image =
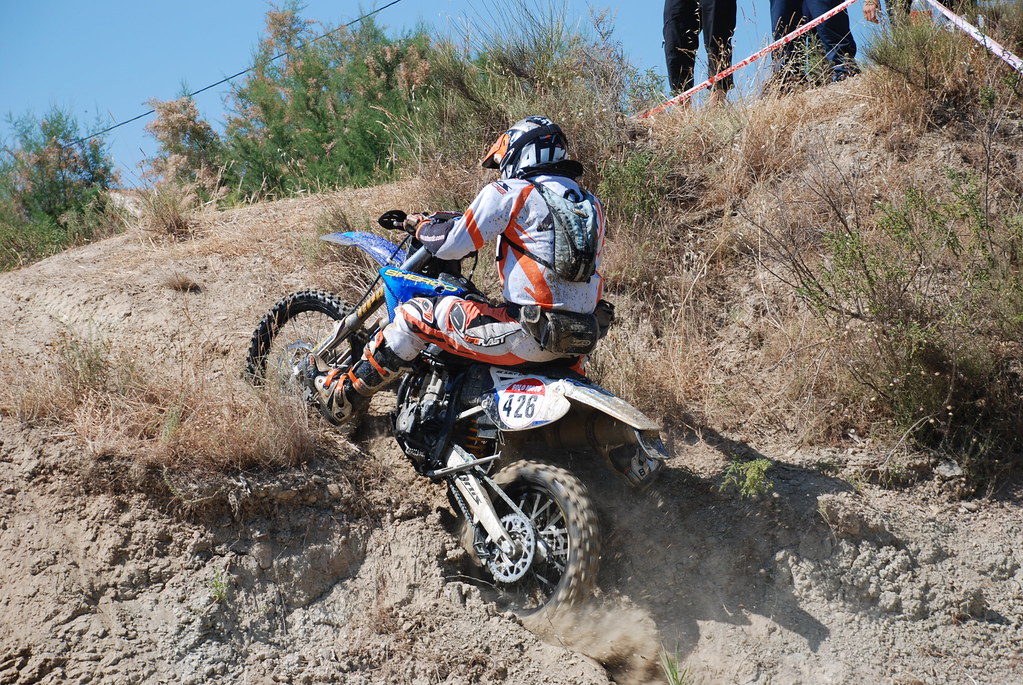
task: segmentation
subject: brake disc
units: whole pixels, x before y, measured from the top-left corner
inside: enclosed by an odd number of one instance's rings
[[[277,377],[282,384],[288,387],[301,389],[305,400],[310,400],[308,389],[305,387],[304,376],[300,371],[300,367],[308,364],[308,357],[315,346],[311,343],[299,340],[288,345],[276,359],[270,362],[273,366]]]
[[[492,575],[498,582],[507,583],[515,582],[523,577],[532,564],[536,549],[536,542],[532,526],[527,519],[517,514],[509,514],[501,518],[501,522],[513,541],[513,549],[509,552],[498,547],[495,551],[494,557],[488,562],[488,567]]]

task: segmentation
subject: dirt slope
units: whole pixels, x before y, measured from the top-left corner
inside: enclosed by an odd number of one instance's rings
[[[948,484],[936,475],[911,488],[892,492],[840,479],[828,465],[878,457],[871,444],[846,452],[740,442],[709,429],[668,435],[674,457],[662,482],[644,496],[630,492],[582,455],[563,456],[586,479],[600,505],[606,540],[599,595],[591,608],[563,624],[526,628],[483,601],[452,534],[443,493],[416,476],[384,433],[385,396],[354,436],[327,436],[327,446],[298,467],[210,478],[200,498],[182,494],[177,476],[96,455],[60,427],[27,428],[8,418],[0,419],[0,683],[66,682],[549,683],[664,682],[659,658],[663,649],[683,662],[692,683],[1023,683],[1023,550],[1018,487],[961,505],[947,495]],[[391,207],[417,207],[414,184],[285,201],[204,216],[195,240],[167,243],[139,230],[0,276],[0,356],[47,365],[62,331],[97,336],[148,357],[199,349],[215,374],[235,378],[254,323],[276,298],[305,285],[344,289],[341,272],[312,258],[317,215],[341,205],[355,224]],[[723,467],[735,453],[776,459],[772,494],[745,501],[718,488]],[[168,285],[183,276],[200,286],[183,292]]]

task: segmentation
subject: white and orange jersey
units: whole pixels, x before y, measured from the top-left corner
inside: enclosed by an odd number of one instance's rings
[[[496,181],[483,188],[462,216],[452,220],[440,247],[430,247],[440,259],[460,259],[471,252],[480,250],[487,241],[502,236],[497,246],[504,300],[519,305],[539,304],[542,308],[585,313],[592,312],[601,296],[603,280],[599,270],[604,241],[604,218],[602,208],[598,205],[600,239],[597,257],[597,272],[586,282],[572,282],[562,279],[552,270],[509,246],[509,240],[551,264],[554,260],[553,250],[554,230],[540,230],[549,213],[549,209],[541,194],[530,182],[518,179]],[[563,196],[572,190],[580,200],[584,195],[575,180],[563,176],[541,175],[532,179]]]

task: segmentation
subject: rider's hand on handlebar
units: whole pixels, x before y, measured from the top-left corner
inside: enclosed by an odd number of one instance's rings
[[[411,234],[415,235],[417,229],[423,224],[431,222],[431,217],[426,214],[415,213],[413,214],[409,214],[405,220],[405,229]]]

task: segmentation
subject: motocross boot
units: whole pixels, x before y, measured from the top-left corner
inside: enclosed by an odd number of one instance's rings
[[[329,421],[337,425],[346,424],[355,414],[365,410],[374,394],[398,378],[408,369],[406,361],[394,354],[382,339],[378,339],[365,348],[362,358],[345,374],[340,368],[330,366],[314,355],[310,356],[307,381],[310,390],[318,401],[321,412]]]

